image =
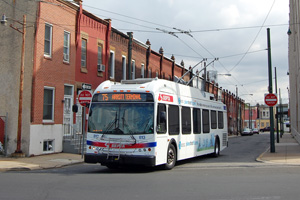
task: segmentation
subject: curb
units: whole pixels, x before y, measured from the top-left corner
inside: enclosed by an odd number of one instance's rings
[[[256,159],[257,162],[267,163],[270,161],[267,161],[263,160],[263,158],[264,154],[268,152],[270,149],[270,147],[268,147],[264,152],[259,155]]]

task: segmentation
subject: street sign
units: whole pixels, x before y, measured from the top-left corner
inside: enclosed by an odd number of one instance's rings
[[[278,100],[277,97],[277,95],[276,94],[268,93],[270,94],[265,94],[265,98],[264,100],[266,105],[270,107],[272,107],[276,105]]]
[[[82,89],[85,90],[91,90],[92,88],[91,84],[83,83],[82,84]]]
[[[81,91],[78,97],[78,100],[81,106],[85,106],[91,102],[92,97],[92,93],[88,90],[85,90]]]

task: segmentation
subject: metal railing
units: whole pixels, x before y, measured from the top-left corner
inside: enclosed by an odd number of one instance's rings
[[[64,135],[63,137],[64,141],[70,141],[71,143],[74,147],[74,149],[78,149],[79,154],[81,151],[82,153],[82,148],[84,148],[84,144],[82,132],[80,129],[80,127],[76,127],[76,125],[66,124],[64,124]]]

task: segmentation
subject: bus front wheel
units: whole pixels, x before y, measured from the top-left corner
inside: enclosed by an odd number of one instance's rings
[[[168,148],[167,155],[167,163],[165,165],[165,169],[169,170],[173,168],[175,166],[177,158],[176,151],[176,150],[173,144],[170,144]]]

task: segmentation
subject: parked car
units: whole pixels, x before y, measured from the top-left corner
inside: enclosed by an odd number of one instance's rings
[[[260,132],[270,131],[270,127],[265,127],[261,129],[260,128]]]
[[[252,130],[248,128],[244,128],[244,129],[241,134],[243,136],[249,135],[253,135],[253,134]]]
[[[253,128],[255,129],[252,129],[252,133],[255,134],[259,134],[259,130],[257,128]]]

